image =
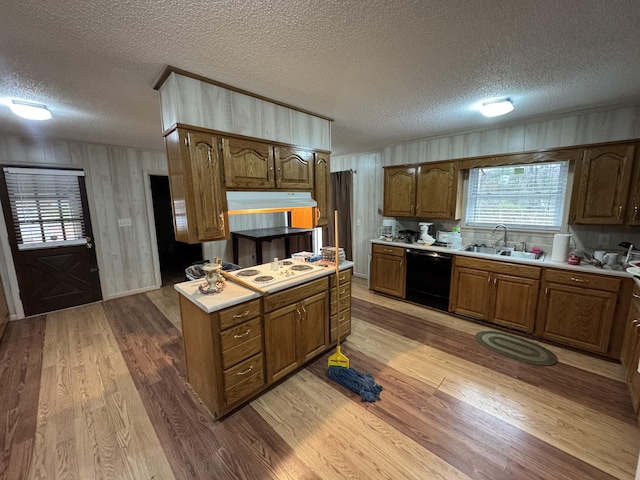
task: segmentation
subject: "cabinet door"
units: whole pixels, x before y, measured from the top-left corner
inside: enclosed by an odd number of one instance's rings
[[[530,333],[533,333],[534,328],[539,286],[539,281],[510,275],[494,273],[492,277],[493,298],[491,304],[490,320],[494,323],[507,327]]]
[[[628,318],[627,337],[626,341],[629,341],[629,349],[627,357],[623,363],[626,369],[626,377],[630,391],[634,408],[637,413],[640,409],[640,375],[638,369],[640,358],[640,300],[632,300]]]
[[[224,162],[225,182],[226,188],[275,188],[275,183],[273,146],[265,143],[247,140],[231,138],[222,140]]]
[[[278,380],[294,370],[298,365],[298,357],[296,349],[297,339],[297,331],[296,326],[301,314],[297,303],[292,305],[287,306],[264,315],[265,341],[265,349],[267,373],[267,383],[270,384]]]
[[[300,306],[301,314],[299,320],[299,347],[300,362],[303,363],[321,353],[327,348],[329,331],[328,320],[328,292],[324,292],[310,297],[300,302]]]
[[[331,217],[330,210],[331,187],[330,174],[330,155],[326,153],[315,153],[315,160],[314,185],[314,198],[317,203],[315,227],[328,225]]]
[[[452,311],[459,314],[482,320],[488,320],[490,316],[491,288],[491,274],[487,271],[474,269],[463,267],[455,267],[452,285]]]
[[[228,238],[226,194],[222,186],[222,168],[219,155],[217,139],[208,134],[197,132],[188,132],[188,145],[192,166],[192,180],[197,226],[196,233],[200,241],[208,241]]]
[[[629,200],[627,208],[627,224],[636,226],[640,224],[640,153],[636,149],[636,157],[633,177],[630,185]]]
[[[415,194],[416,186],[415,167],[386,167],[384,170],[384,216],[397,217],[395,216],[415,216]]]
[[[457,170],[455,162],[449,162],[431,165],[429,164],[423,164],[418,167],[416,179],[416,208],[415,215],[418,217],[433,219],[437,218],[454,219],[456,215]]]
[[[614,315],[617,297],[617,293],[550,283],[546,283],[544,293],[540,302],[538,320],[536,327],[536,334],[547,339],[586,350],[605,354],[608,348],[610,333]]]
[[[627,204],[632,163],[634,152],[634,145],[617,145],[613,146],[597,147],[586,149],[582,158],[578,163],[574,185],[577,190],[574,219],[572,223],[583,224],[624,224],[626,214],[624,210]]]
[[[405,296],[406,271],[404,258],[390,255],[378,254],[374,253],[372,257],[370,284],[372,290],[402,298]]]
[[[314,153],[307,150],[291,147],[276,146],[275,149],[275,171],[276,187],[280,189],[307,190],[312,190],[313,186],[313,173]]]

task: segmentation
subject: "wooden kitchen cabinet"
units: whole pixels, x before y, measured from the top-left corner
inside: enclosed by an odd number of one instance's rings
[[[536,328],[536,334],[543,338],[596,353],[607,353],[616,310],[617,300],[621,282],[620,278],[601,275],[586,274],[569,270],[546,269],[542,286],[543,292],[539,304]]]
[[[168,166],[176,240],[189,243],[229,239],[226,193],[222,181],[222,164],[219,153],[219,139],[211,134],[179,128],[174,130],[165,137],[168,160]]]
[[[416,166],[394,166],[394,167],[384,167],[384,189],[383,210],[384,216],[391,217],[409,217],[415,215],[415,203],[416,181],[415,176],[416,170]]]
[[[329,341],[328,306],[328,279],[325,277],[305,284],[274,293],[263,298],[265,337],[265,349],[267,381],[270,384],[282,378],[292,372],[312,358],[326,350]]]
[[[638,367],[640,360],[640,287],[636,284],[633,289],[629,313],[626,324],[625,335],[625,340],[622,351],[621,362],[625,370],[625,376],[630,392],[634,409],[637,414],[640,410],[640,374],[638,371]]]
[[[327,226],[331,220],[332,216],[330,210],[331,198],[330,153],[315,152],[315,161],[314,182],[313,197],[317,204],[316,213],[315,227]]]
[[[627,225],[634,226],[640,225],[640,148],[636,148],[635,154],[636,156],[634,166],[633,174],[630,185],[629,200],[627,207]]]
[[[340,328],[340,335],[341,341],[351,334],[351,289],[352,269],[340,270],[338,277],[339,279],[337,283],[335,274],[330,276],[330,344],[334,344],[337,342],[338,326],[338,321]]]
[[[531,266],[460,256],[456,256],[454,264],[450,305],[453,312],[474,318],[491,322],[506,327],[530,333],[534,330],[536,309],[541,272],[540,268]]]
[[[625,211],[629,202],[629,196],[632,167],[636,146],[632,144],[618,144],[586,148],[581,159],[577,161],[574,183],[574,191],[570,208],[569,223],[576,224],[601,224],[620,225],[625,224],[630,215]],[[634,194],[638,193],[634,188]]]
[[[461,215],[461,191],[459,178],[460,174],[456,162],[445,162],[443,163],[426,163],[418,166],[416,174],[416,202],[415,217],[430,219],[459,219]]]
[[[370,273],[370,289],[382,293],[395,296],[401,298],[405,298],[406,282],[406,264],[405,260],[406,250],[405,248],[384,245],[374,243],[372,246],[372,253]]]
[[[275,188],[274,153],[272,144],[237,138],[222,138],[222,145],[225,179],[225,187],[233,189],[256,189]]]
[[[314,152],[296,147],[280,146],[276,146],[274,159],[276,188],[286,190],[313,190]]]
[[[188,381],[215,418],[219,418],[262,390],[265,384],[262,321],[260,299],[255,299],[217,312],[207,313],[180,294],[179,301],[185,351]]]

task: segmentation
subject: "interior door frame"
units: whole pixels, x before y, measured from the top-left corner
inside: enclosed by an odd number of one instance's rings
[[[162,281],[158,247],[158,241],[155,226],[155,212],[153,206],[153,200],[150,176],[157,176],[170,177],[166,171],[143,170],[144,181],[145,197],[147,208],[147,221],[149,229],[149,234],[151,242],[151,251],[153,264],[155,287],[159,289],[162,285]]]

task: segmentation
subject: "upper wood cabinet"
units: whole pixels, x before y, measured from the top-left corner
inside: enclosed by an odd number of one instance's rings
[[[226,193],[222,180],[222,164],[219,153],[220,139],[210,134],[178,128],[165,137],[167,150],[169,175],[176,240],[188,243],[229,239]]]
[[[296,190],[313,190],[314,151],[286,146],[277,146],[267,143],[245,139],[233,138],[222,138],[222,147],[224,162],[225,186],[230,189],[271,189]]]
[[[413,217],[432,219],[456,219],[460,217],[460,193],[458,189],[460,173],[455,162],[438,162],[409,166],[385,167],[384,174],[384,216]]]
[[[627,207],[627,225],[640,225],[640,148],[636,148],[635,154],[636,156],[633,174],[630,186],[629,199]]]
[[[455,219],[460,218],[460,198],[461,188],[458,192],[459,178],[459,171],[455,162],[445,162],[447,163],[422,164],[418,166],[416,181],[416,217],[435,219]]]
[[[274,158],[273,145],[244,139],[230,138],[222,138],[222,146],[224,162],[225,184],[227,188],[242,188],[250,189],[275,188]]]
[[[314,153],[312,151],[293,147],[275,146],[275,176],[276,188],[288,190],[294,189],[311,190],[313,186]]]
[[[585,149],[582,158],[577,161],[574,184],[574,190],[569,217],[569,223],[582,224],[609,224],[618,225],[625,224],[630,217],[626,211],[628,200],[635,146],[631,144],[622,144],[618,145],[607,145]]]
[[[314,184],[313,197],[317,203],[316,212],[316,216],[315,227],[329,225],[331,215],[329,211],[330,207],[331,191],[330,156],[328,153],[318,153],[315,154],[315,161]]]
[[[414,166],[398,166],[396,167],[385,167],[384,172],[384,205],[383,210],[384,216],[392,217],[415,216],[415,203],[416,181],[415,176],[417,168]]]

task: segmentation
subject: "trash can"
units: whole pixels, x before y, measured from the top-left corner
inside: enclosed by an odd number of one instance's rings
[[[200,279],[204,277],[204,272],[202,266],[211,262],[208,260],[203,260],[201,261],[195,262],[185,269],[185,276],[188,281]],[[242,268],[238,265],[233,263],[222,261],[222,271],[231,271],[238,270]]]

